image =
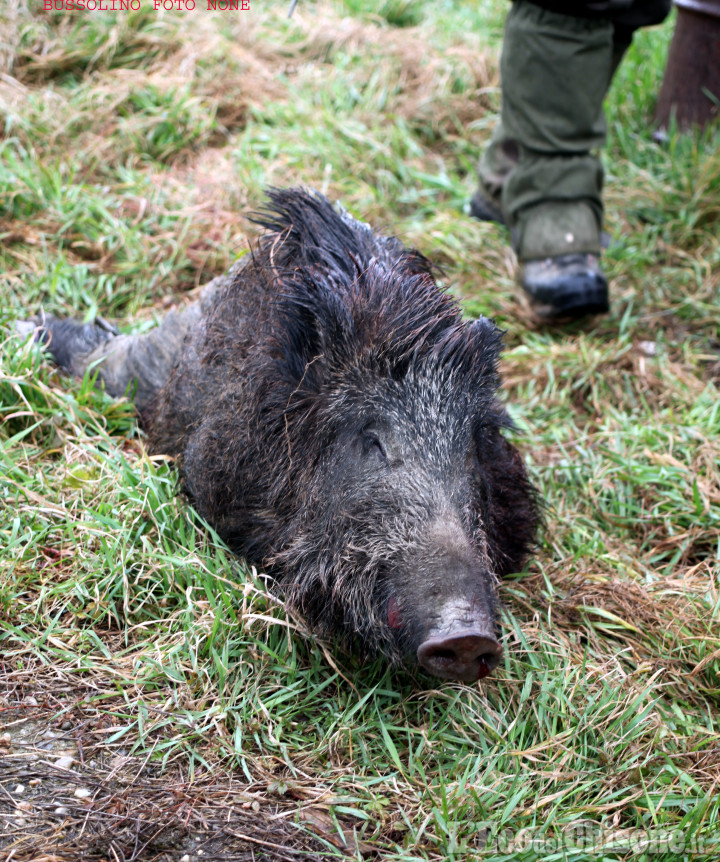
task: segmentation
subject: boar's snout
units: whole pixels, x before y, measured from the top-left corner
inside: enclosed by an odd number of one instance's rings
[[[418,647],[417,654],[419,664],[427,671],[435,676],[447,679],[454,679],[466,682],[473,682],[490,674],[499,663],[502,653],[502,648],[499,642],[491,635],[474,630],[464,630],[445,636],[428,638]]]
[[[414,603],[414,632],[417,638],[408,642],[416,653],[418,664],[432,675],[445,679],[473,682],[489,675],[499,664],[503,649],[496,636],[497,602],[496,578],[488,562],[471,542],[465,527],[457,515],[450,513],[437,518],[425,533],[426,548],[413,569],[424,574],[425,590],[414,595],[413,600],[403,597],[407,609]]]

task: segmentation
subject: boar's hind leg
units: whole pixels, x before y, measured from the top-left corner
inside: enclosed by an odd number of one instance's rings
[[[158,327],[146,333],[134,335],[118,334],[114,327],[101,319],[87,324],[45,316],[38,321],[37,339],[45,344],[48,351],[59,366],[81,378],[88,369],[97,373],[107,392],[114,397],[129,395],[141,413],[151,405],[179,359],[186,337],[193,326],[197,324],[209,305],[215,287],[212,283],[203,290],[200,300],[179,311],[170,311]]]
[[[80,358],[89,354],[109,340],[118,335],[117,329],[102,318],[97,318],[93,323],[81,324],[76,321],[54,318],[43,313],[31,324],[36,330],[36,339],[43,343],[57,365],[65,370],[82,376],[85,369],[80,367]],[[24,332],[27,327],[22,323],[17,326]]]

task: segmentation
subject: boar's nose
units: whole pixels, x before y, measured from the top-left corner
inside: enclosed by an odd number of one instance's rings
[[[503,648],[494,637],[472,630],[466,630],[446,636],[432,637],[424,641],[418,648],[417,655],[420,665],[431,674],[443,678],[472,682],[487,676],[499,663]]]

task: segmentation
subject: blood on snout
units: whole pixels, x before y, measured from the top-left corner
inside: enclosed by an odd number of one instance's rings
[[[388,623],[390,627],[396,629],[401,628],[403,624],[400,610],[397,601],[394,596],[391,596],[388,603]]]

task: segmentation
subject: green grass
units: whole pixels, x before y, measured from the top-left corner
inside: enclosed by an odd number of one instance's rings
[[[256,5],[246,14],[44,14],[6,13],[0,108],[0,288],[3,308],[0,383],[0,672],[40,680],[63,677],[65,687],[52,708],[109,728],[100,746],[194,776],[239,781],[265,802],[325,813],[324,827],[299,818],[336,856],[331,831],[351,832],[386,860],[715,860],[719,851],[641,846],[638,829],[706,843],[720,835],[720,735],[716,720],[720,702],[720,144],[716,129],[653,144],[651,118],[673,22],[639,35],[608,97],[607,225],[616,242],[604,260],[612,282],[613,312],[589,325],[554,331],[533,328],[513,297],[511,256],[504,231],[463,215],[477,157],[491,130],[498,104],[497,57],[506,2],[301,2],[288,22],[286,3]],[[381,660],[365,663],[313,638],[177,496],[176,473],[165,459],[148,457],[131,408],[61,374],[10,332],[12,321],[37,310],[143,325],[228,266],[253,232],[243,213],[260,204],[263,186],[298,183],[322,189],[354,212],[436,258],[470,315],[490,314],[506,329],[505,391],[532,477],[547,501],[546,526],[534,563],[503,586],[506,658],[494,676],[479,686],[438,685],[413,671],[390,672]]]

